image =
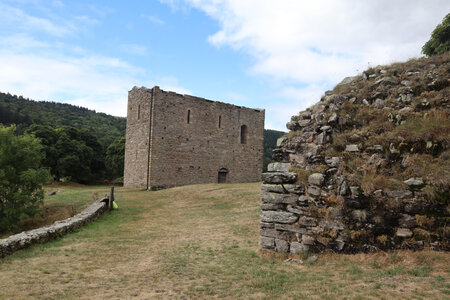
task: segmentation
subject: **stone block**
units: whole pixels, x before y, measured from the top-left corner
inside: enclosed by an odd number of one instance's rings
[[[413,233],[410,229],[406,228],[398,228],[396,232],[396,236],[398,237],[407,238],[412,237]]]
[[[354,144],[349,144],[351,145],[346,145],[345,151],[348,152],[359,152],[359,150],[358,145]]]
[[[301,216],[299,219],[299,224],[302,226],[308,227],[312,227],[317,226],[318,223],[316,218],[311,217]]]
[[[325,162],[327,165],[328,166],[332,168],[335,168],[339,166],[340,158],[338,157],[327,157],[326,159],[325,157]]]
[[[309,248],[308,246],[298,242],[291,242],[290,247],[290,253],[293,254],[297,254],[302,252],[306,252],[310,249]]]
[[[289,224],[295,223],[298,219],[298,218],[299,217],[294,214],[289,212],[269,211],[262,211],[260,217],[261,215],[261,220],[264,222],[271,222]]]
[[[406,199],[411,198],[413,197],[413,193],[411,191],[407,190],[391,190],[393,191],[388,191],[386,192],[387,196],[391,198]]]
[[[293,213],[301,215],[306,213],[308,210],[308,208],[306,208],[298,206],[287,205],[286,210]]]
[[[314,186],[310,186],[308,189],[308,194],[312,196],[317,197],[321,195],[321,189],[318,187]]]
[[[312,173],[308,178],[308,183],[311,184],[315,185],[320,186],[322,185],[324,181],[324,177],[323,174],[319,173]]]
[[[288,172],[291,165],[290,163],[286,163],[276,162],[274,163],[270,163],[267,168],[268,170],[268,172]]]
[[[305,190],[303,185],[289,184],[262,184],[261,187],[262,190],[267,192],[282,193],[290,193],[299,194],[304,193]]]
[[[409,186],[409,187],[413,189],[417,189],[422,187],[426,184],[425,183],[423,179],[424,178],[416,178],[412,177],[414,178],[409,178],[409,179],[404,181],[405,184]]]
[[[279,230],[286,231],[294,233],[305,234],[307,233],[307,230],[304,228],[299,227],[299,225],[277,224],[275,224],[275,229]]]
[[[316,239],[314,237],[307,235],[303,235],[302,238],[302,244],[310,246],[310,245],[314,245]]]
[[[262,203],[260,206],[261,210],[276,210],[283,209],[283,205],[281,204],[266,203]]]
[[[297,179],[297,174],[293,172],[275,172],[271,173],[263,173],[262,176],[264,183],[275,184],[291,183],[295,183]]]
[[[273,228],[275,227],[274,223],[260,222],[260,228]]]
[[[311,201],[310,197],[309,197],[305,195],[301,195],[298,200],[299,204],[304,205],[309,205],[307,204]]]
[[[275,239],[270,237],[268,237],[260,236],[260,240],[259,244],[262,248],[269,249],[274,249],[275,247]]]
[[[281,239],[275,239],[275,250],[276,252],[285,253],[289,253],[289,242],[286,241]]]
[[[270,237],[287,240],[289,237],[289,233],[285,231],[279,231],[275,229],[269,228],[261,228],[260,231],[260,236]]]
[[[337,122],[338,117],[336,113],[334,111],[329,118],[328,120],[328,124],[333,124]]]
[[[261,200],[266,203],[279,204],[294,204],[298,201],[298,196],[294,194],[283,194],[266,192],[262,192],[261,195]]]

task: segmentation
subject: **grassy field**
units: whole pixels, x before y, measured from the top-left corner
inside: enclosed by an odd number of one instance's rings
[[[61,184],[51,185],[44,188],[45,195],[47,195],[44,200],[44,206],[40,213],[33,218],[21,222],[15,232],[0,232],[0,238],[5,238],[13,234],[53,224],[56,220],[62,220],[74,216],[88,206],[95,200],[100,198],[109,193],[109,189],[105,186],[88,187],[74,184],[67,185]],[[55,195],[48,196],[48,193],[58,191]]]
[[[401,251],[390,253],[348,255],[320,254],[317,263],[301,265],[284,261],[287,256],[260,251],[258,246],[259,228],[259,183],[222,185],[197,185],[150,192],[121,188],[116,189],[116,197],[119,209],[105,215],[99,220],[59,240],[43,245],[37,245],[0,260],[0,299],[197,299],[202,298],[301,299],[450,299],[450,254],[430,251],[417,252]],[[93,192],[101,196],[107,193],[107,187],[64,187],[64,193],[54,196],[55,202],[75,201],[80,207],[91,202]]]

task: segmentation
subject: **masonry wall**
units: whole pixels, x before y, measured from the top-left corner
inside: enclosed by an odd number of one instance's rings
[[[307,251],[314,252],[327,252],[345,253],[368,252],[380,250],[404,249],[419,250],[426,248],[434,250],[449,250],[448,238],[449,232],[446,228],[446,221],[439,221],[438,216],[447,215],[445,205],[437,203],[428,203],[419,199],[420,189],[416,186],[404,193],[396,192],[393,200],[379,194],[371,199],[365,197],[354,187],[340,187],[341,196],[338,201],[325,201],[321,199],[330,178],[319,173],[309,175],[307,183],[297,181],[297,173],[287,171],[292,168],[291,163],[270,163],[267,172],[262,174],[264,183],[261,187],[261,202],[260,244],[262,248],[278,252],[296,254]],[[337,158],[328,160],[328,165],[335,168],[339,161]]]
[[[132,187],[146,187],[147,183],[148,162],[149,156],[150,120],[150,112],[152,96],[152,90],[143,88],[133,88],[129,93],[128,99],[126,137],[124,172],[124,185]]]
[[[261,176],[263,148],[264,110],[247,108],[201,98],[164,91],[155,86],[153,89],[134,89],[130,92],[129,113],[139,102],[133,95],[142,95],[149,91],[153,98],[152,123],[150,151],[149,178],[149,187],[166,187],[202,183],[217,183],[220,169],[228,171],[226,180],[230,183],[259,181]],[[125,167],[125,186],[133,186],[146,187],[146,158],[141,156],[133,161],[132,151],[137,148],[145,150],[144,133],[150,131],[150,127],[144,123],[135,122],[131,119],[129,129],[127,124],[127,145]],[[244,124],[247,128],[246,143],[241,144],[241,128]],[[145,166],[133,167],[132,164],[141,164]],[[139,96],[139,100],[146,97]]]

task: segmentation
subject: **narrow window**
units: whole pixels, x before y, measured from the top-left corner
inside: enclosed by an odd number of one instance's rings
[[[221,116],[219,116],[219,118],[218,127],[221,128]]]
[[[248,132],[247,127],[246,125],[242,125],[241,128],[240,140],[241,144],[247,144],[247,136]]]
[[[187,122],[189,125],[190,121],[190,110],[188,110],[187,113]]]
[[[138,105],[137,118],[139,121],[140,117],[140,105]]]

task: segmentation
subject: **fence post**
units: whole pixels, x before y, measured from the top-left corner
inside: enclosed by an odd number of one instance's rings
[[[110,191],[109,199],[108,204],[108,209],[111,210],[113,209],[114,193],[114,186],[111,186]]]

